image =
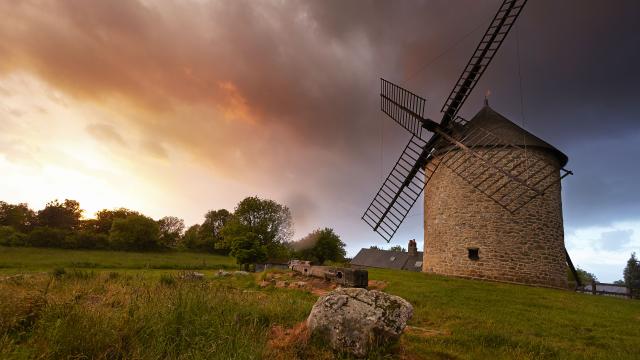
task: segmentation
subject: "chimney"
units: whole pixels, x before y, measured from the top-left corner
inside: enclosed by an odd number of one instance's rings
[[[412,239],[413,240],[409,240],[408,247],[408,253],[410,256],[414,256],[417,255],[418,251],[417,250],[417,245],[416,241]]]

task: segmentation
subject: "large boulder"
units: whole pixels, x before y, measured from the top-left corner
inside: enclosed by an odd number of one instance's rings
[[[408,320],[413,316],[413,306],[403,298],[375,290],[370,291],[360,288],[340,288],[320,297],[313,307],[307,321],[310,330],[327,340],[334,350],[347,352],[359,357],[365,357],[373,347],[398,339],[405,327]]]

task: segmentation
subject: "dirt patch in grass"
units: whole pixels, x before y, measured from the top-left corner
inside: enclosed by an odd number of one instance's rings
[[[371,290],[384,290],[387,286],[388,285],[387,282],[379,280],[369,280],[368,283],[368,289]]]
[[[290,328],[285,328],[279,325],[277,325],[271,328],[268,344],[268,348],[277,352],[286,349],[297,346],[303,346],[308,343],[310,336],[309,330],[305,321],[303,321]]]
[[[447,331],[445,331],[434,329],[430,329],[422,327],[412,326],[407,326],[404,331],[409,335],[413,335],[418,337],[425,338],[436,336],[448,336],[451,334]]]

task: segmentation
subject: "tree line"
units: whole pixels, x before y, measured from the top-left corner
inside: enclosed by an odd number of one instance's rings
[[[85,219],[78,201],[67,199],[62,202],[53,199],[42,210],[34,211],[26,204],[10,204],[0,200],[0,246],[24,246],[75,249],[103,249],[127,251],[147,251],[180,250],[199,251],[234,256],[240,264],[271,262],[285,262],[293,257],[320,263],[327,261],[343,261],[346,254],[345,245],[331,228],[318,229],[297,242],[293,242],[293,221],[289,208],[272,200],[255,197],[247,197],[238,203],[233,212],[223,209],[207,211],[203,223],[193,225],[185,230],[184,220],[174,216],[168,216],[155,220],[137,211],[124,208],[99,210],[93,218]]]

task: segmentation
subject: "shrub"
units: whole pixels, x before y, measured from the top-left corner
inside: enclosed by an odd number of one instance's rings
[[[63,247],[66,243],[66,238],[70,235],[69,231],[61,229],[46,227],[38,227],[32,231],[27,235],[26,242],[28,245],[36,247]]]
[[[123,219],[115,219],[110,232],[109,241],[112,248],[123,250],[151,250],[159,248],[159,236],[160,232],[157,222],[150,218],[142,215],[135,214]]]
[[[85,230],[86,231],[81,231],[71,234],[67,239],[67,244],[69,248],[88,249],[107,249],[109,246],[109,239],[107,235]]]
[[[10,226],[0,226],[0,245],[5,246],[24,246],[26,243],[26,235],[16,230]]]

